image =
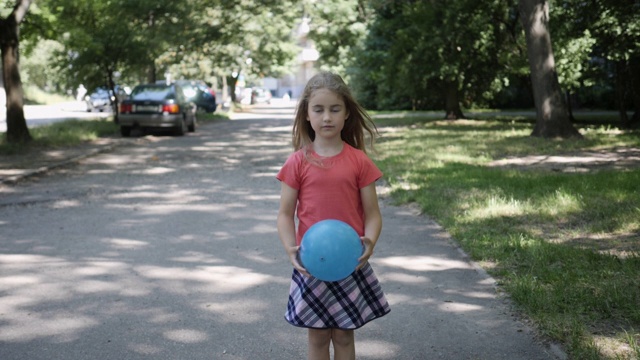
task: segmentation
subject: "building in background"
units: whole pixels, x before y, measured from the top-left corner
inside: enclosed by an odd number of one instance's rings
[[[278,79],[274,78],[264,78],[264,87],[270,90],[275,97],[282,97],[286,94],[293,98],[298,98],[303,91],[307,82],[312,76],[316,74],[315,64],[319,57],[319,53],[315,48],[313,41],[308,38],[310,29],[309,24],[310,18],[304,17],[301,22],[296,31],[297,41],[300,50],[297,58],[295,67],[290,74]]]

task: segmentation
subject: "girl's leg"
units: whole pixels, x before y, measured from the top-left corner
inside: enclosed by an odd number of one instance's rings
[[[354,330],[348,330],[332,329],[332,333],[331,337],[333,344],[334,350],[335,360],[355,360],[355,345]]]
[[[330,346],[332,334],[332,329],[308,329],[308,360],[330,360]]]

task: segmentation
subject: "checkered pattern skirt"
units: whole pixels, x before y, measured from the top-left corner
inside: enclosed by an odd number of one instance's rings
[[[318,329],[335,328],[347,330],[356,329],[375,319],[383,316],[390,312],[390,308],[374,272],[369,263],[343,280],[335,282],[326,282],[313,277],[307,277],[294,269],[290,289],[287,311],[285,315],[285,320],[294,326]]]

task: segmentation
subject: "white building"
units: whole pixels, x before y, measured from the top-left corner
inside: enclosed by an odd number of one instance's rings
[[[312,40],[308,39],[308,34],[310,30],[309,23],[310,19],[304,16],[296,32],[297,40],[300,51],[297,57],[295,67],[290,74],[279,79],[269,78],[264,78],[264,86],[270,90],[277,97],[281,97],[288,93],[293,98],[298,98],[303,91],[307,82],[312,76],[316,74],[315,64],[319,57],[319,52],[316,50]]]

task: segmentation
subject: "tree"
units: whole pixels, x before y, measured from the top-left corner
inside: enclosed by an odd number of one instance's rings
[[[232,101],[236,101],[235,94],[235,85],[241,74],[251,82],[258,81],[265,76],[278,77],[290,69],[298,49],[294,46],[293,27],[301,17],[301,8],[296,0],[279,1],[275,0],[265,0],[260,2],[236,0],[237,1],[222,1],[216,4],[206,1],[199,7],[200,11],[189,16],[197,31],[193,33],[193,40],[184,46],[180,51],[186,59],[193,59],[191,69],[186,69],[184,64],[176,64],[169,68],[179,74],[198,73],[203,77],[220,76],[229,87]]]
[[[321,55],[317,62],[321,67],[344,75],[353,60],[353,52],[361,43],[366,36],[368,26],[373,17],[373,11],[366,0],[327,0],[323,1],[306,1],[305,6],[305,15],[310,19],[309,28],[310,26],[309,38],[314,41],[315,47]]]
[[[234,70],[248,71],[262,75],[272,73],[293,56],[290,38],[293,15],[297,15],[294,1],[263,1],[259,3],[245,0],[191,0],[179,2],[171,0],[43,0],[54,10],[58,20],[60,42],[65,45],[65,51],[61,55],[61,63],[70,64],[65,69],[71,79],[81,79],[91,87],[102,85],[113,86],[116,74],[120,75],[120,79],[132,79],[136,82],[155,82],[169,72],[174,79],[185,78],[203,79],[209,81],[217,75],[229,75]],[[247,58],[252,58],[252,62],[247,63]]]
[[[556,71],[549,27],[549,9],[547,0],[519,0],[519,7],[520,18],[524,29],[527,46],[527,51],[530,68],[536,113],[536,124],[531,135],[536,137],[555,138],[562,138],[581,137],[580,133],[575,129],[570,119],[565,99],[560,88]]]
[[[354,62],[370,68],[361,73],[377,80],[358,88],[376,87],[374,103],[384,106],[391,101],[396,104],[403,102],[405,108],[420,109],[438,107],[444,109],[446,119],[464,118],[462,107],[485,101],[486,97],[499,87],[495,85],[500,82],[498,75],[506,66],[506,60],[510,58],[507,52],[513,46],[511,26],[513,22],[508,2],[501,1],[483,2],[468,0],[440,1],[373,1],[374,18],[370,23],[368,35],[365,41],[365,49]]]
[[[640,2],[624,0],[600,0],[587,2],[580,0],[561,0],[549,9],[554,21],[551,25],[554,36],[554,45],[559,45],[558,62],[558,71],[561,87],[571,91],[596,86],[601,89],[613,89],[614,98],[620,114],[620,122],[623,127],[640,127],[640,72]],[[626,112],[630,104],[635,110],[634,116],[629,120]]]
[[[583,26],[591,30],[596,41],[596,51],[594,55],[613,64],[615,71],[615,83],[617,102],[622,126],[628,128],[640,128],[640,45],[640,2],[625,0],[598,0],[587,9],[583,7],[581,15],[591,21]],[[635,112],[630,120],[627,115],[627,105],[629,101]]]
[[[6,107],[7,128],[6,137],[7,142],[14,143],[23,143],[28,142],[32,139],[27,126],[23,107],[24,103],[22,83],[19,68],[19,37],[20,24],[24,19],[31,4],[31,0],[17,0],[10,14],[4,19],[0,18],[0,44],[2,60],[3,77],[7,100]]]

